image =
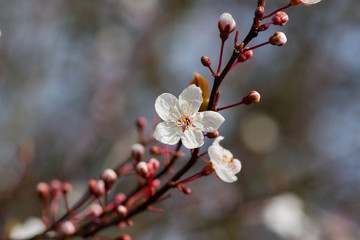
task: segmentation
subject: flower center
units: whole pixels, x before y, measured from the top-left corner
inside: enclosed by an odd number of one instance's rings
[[[189,127],[193,126],[193,118],[188,117],[190,116],[184,116],[184,115],[180,117],[176,122],[177,126],[179,126],[183,128],[183,130],[188,130]]]

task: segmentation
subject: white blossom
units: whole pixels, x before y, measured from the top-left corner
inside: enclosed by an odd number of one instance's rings
[[[174,95],[167,93],[161,94],[156,100],[155,105],[155,109],[160,118],[164,121],[158,124],[153,135],[155,139],[162,143],[172,145],[176,144],[180,139],[184,146],[189,149],[198,148],[204,144],[204,137],[202,132],[215,132],[225,120],[218,112],[212,111],[198,112],[199,108],[203,101],[201,89],[193,84],[185,89],[180,95],[178,100]]]
[[[310,5],[315,4],[320,2],[322,0],[301,0],[301,3],[305,5]]]
[[[219,145],[219,142],[224,139],[221,135],[215,139],[215,140],[212,145],[208,149],[208,155],[209,153],[211,163],[212,163],[216,173],[219,178],[224,181],[229,183],[237,181],[237,177],[234,175],[241,171],[241,162],[237,159],[233,159],[233,157],[232,153],[228,150]]]
[[[290,3],[294,5],[303,4],[303,5],[307,5],[307,6],[315,4],[320,2],[322,0],[290,0]]]

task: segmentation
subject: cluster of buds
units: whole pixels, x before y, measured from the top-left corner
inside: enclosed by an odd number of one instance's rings
[[[209,91],[206,80],[199,80],[202,84],[192,82],[177,98],[168,92],[159,96],[155,103],[155,109],[162,120],[155,129],[153,137],[165,145],[161,147],[156,145],[148,146],[152,139],[147,139],[144,134],[148,122],[144,117],[137,120],[136,125],[139,135],[138,143],[131,146],[131,158],[115,170],[109,169],[103,170],[99,180],[91,178],[88,182],[88,198],[70,210],[66,196],[72,191],[72,184],[55,180],[48,183],[39,183],[36,189],[42,204],[42,219],[48,229],[55,229],[58,234],[55,238],[66,238],[91,229],[89,236],[95,236],[94,233],[110,223],[119,227],[129,226],[133,224],[130,217],[146,209],[150,211],[161,211],[151,206],[155,203],[167,198],[167,196],[163,194],[171,188],[176,188],[187,195],[191,194],[191,189],[186,184],[205,176],[215,175],[222,180],[229,183],[237,181],[237,175],[241,169],[241,162],[228,150],[222,147],[219,142],[224,139],[219,133],[218,128],[225,120],[219,111],[240,105],[249,105],[259,103],[261,95],[256,91],[252,91],[242,98],[241,102],[220,108],[216,107],[221,96],[219,87],[224,77],[236,64],[245,62],[253,57],[254,49],[268,44],[282,46],[288,41],[284,33],[278,31],[270,37],[268,41],[253,47],[246,47],[249,42],[261,32],[267,30],[272,25],[284,26],[289,20],[288,15],[281,10],[297,4],[311,5],[321,0],[290,0],[289,4],[265,16],[265,0],[258,0],[258,4],[254,14],[254,20],[249,34],[241,44],[237,44],[238,30],[235,37],[234,52],[225,69],[220,73],[224,43],[236,27],[236,23],[231,14],[223,12],[218,21],[218,27],[220,34],[221,48],[218,68],[216,74],[211,68],[211,60],[204,55],[201,59],[201,63],[210,70],[214,78],[213,90]],[[119,176],[135,174],[139,184],[133,192],[127,195],[118,192],[108,204],[109,191],[114,191],[114,185]],[[170,173],[176,159],[183,155],[180,151],[181,143],[175,150],[169,149],[167,145],[174,145],[180,141],[185,148],[190,149],[191,157],[187,163],[165,184],[160,188],[160,179],[165,173]],[[183,180],[180,178],[195,164],[198,159],[202,159],[208,163],[201,171]],[[63,195],[67,213],[56,221],[58,202]],[[146,148],[149,149],[150,154],[157,157],[163,155],[164,161],[164,168],[159,172],[160,164],[159,159],[153,158],[145,161]],[[207,151],[200,153],[200,148],[204,143],[204,136],[214,141]],[[129,235],[125,234],[114,239],[117,240],[131,240]],[[272,17],[271,21],[261,25],[261,20]],[[169,162],[169,153],[173,159]],[[202,158],[207,154],[209,158]]]
[[[136,167],[136,172],[141,176],[147,179],[155,175],[156,172],[160,165],[159,161],[156,159],[155,158],[151,158],[148,162],[144,162],[144,161],[138,163]]]

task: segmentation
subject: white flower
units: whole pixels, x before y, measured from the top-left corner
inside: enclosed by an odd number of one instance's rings
[[[228,150],[219,145],[219,142],[224,139],[222,136],[218,136],[208,150],[208,155],[209,153],[211,163],[212,163],[216,173],[219,178],[224,181],[229,183],[237,181],[237,177],[234,175],[241,171],[241,162],[237,159],[233,159],[233,157],[232,153]]]
[[[297,5],[301,3],[301,4],[309,6],[310,5],[315,4],[320,2],[322,0],[290,0],[290,3],[293,5]]]
[[[213,111],[198,112],[199,108],[203,101],[201,89],[193,84],[185,89],[180,95],[178,100],[174,95],[167,93],[161,94],[156,100],[155,105],[155,109],[160,118],[165,121],[158,124],[153,135],[155,139],[162,143],[172,145],[176,144],[180,139],[185,147],[189,149],[197,148],[203,145],[204,141],[204,137],[202,132],[213,132],[217,130],[219,126],[226,120],[217,112]]]
[[[30,217],[22,224],[18,223],[16,224],[11,228],[9,237],[13,239],[21,239],[30,238],[38,234],[42,233],[46,229],[44,223],[38,218],[34,217]]]

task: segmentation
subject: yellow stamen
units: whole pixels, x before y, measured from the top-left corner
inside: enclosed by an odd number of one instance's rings
[[[191,100],[190,103],[193,103],[193,100]]]
[[[174,113],[174,111],[171,111],[171,113]]]

